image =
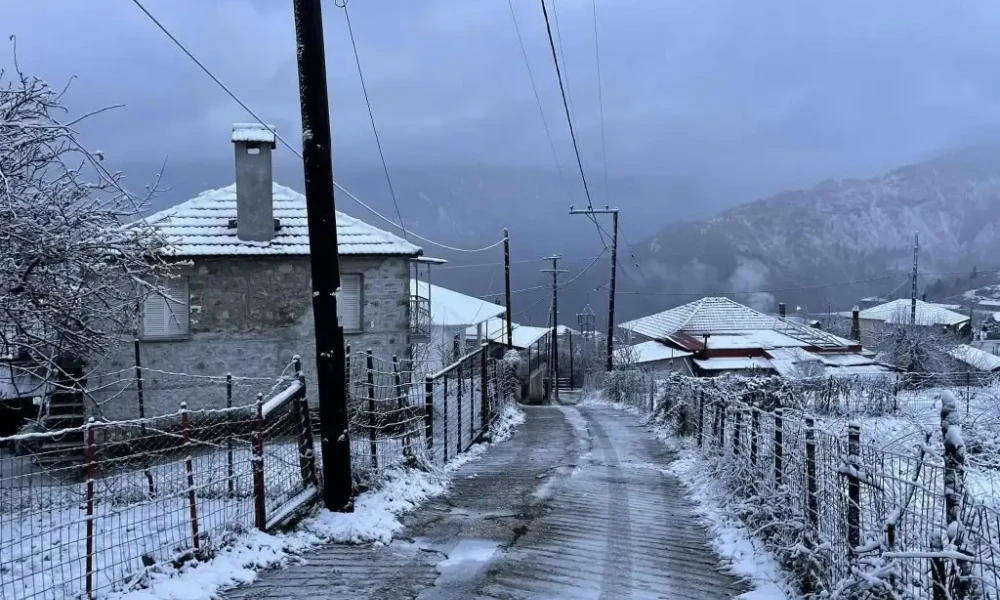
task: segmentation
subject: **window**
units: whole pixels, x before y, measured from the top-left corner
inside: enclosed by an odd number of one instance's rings
[[[162,280],[156,289],[151,291],[143,303],[142,312],[142,337],[148,339],[185,337],[189,332],[189,291],[187,278],[178,278]]]
[[[341,295],[339,299],[339,307],[342,317],[342,324],[345,332],[359,332],[363,330],[362,297],[362,274],[341,274]]]

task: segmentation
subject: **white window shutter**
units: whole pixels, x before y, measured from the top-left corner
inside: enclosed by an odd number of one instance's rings
[[[150,338],[156,338],[182,336],[188,333],[189,318],[188,295],[188,283],[186,278],[180,278],[165,280],[158,283],[159,288],[151,292],[144,301],[142,313],[143,337]]]
[[[342,317],[342,325],[345,331],[360,331],[362,328],[362,313],[361,304],[362,276],[358,274],[341,274],[341,286],[340,305]]]
[[[156,292],[152,292],[144,299],[142,314],[142,331],[144,337],[162,337],[166,335],[166,303],[162,296]]]

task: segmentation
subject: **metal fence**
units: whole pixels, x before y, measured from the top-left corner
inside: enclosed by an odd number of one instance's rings
[[[261,394],[255,404],[215,410],[189,410],[185,405],[171,415],[123,421],[90,421],[81,426],[0,438],[0,597],[32,600],[92,597],[142,586],[150,573],[194,558],[205,559],[250,528],[265,529],[277,526],[317,495],[315,457],[302,380],[293,380],[268,399]]]
[[[794,576],[807,596],[830,598],[910,598],[931,599],[1000,598],[1000,513],[981,503],[965,490],[965,449],[954,401],[944,396],[942,414],[942,452],[926,440],[910,454],[883,451],[873,443],[863,443],[861,426],[854,422],[840,431],[825,431],[808,412],[785,406],[746,378],[707,379],[671,376],[656,382],[662,402],[656,410],[670,420],[679,432],[689,435],[736,498],[741,517]]]

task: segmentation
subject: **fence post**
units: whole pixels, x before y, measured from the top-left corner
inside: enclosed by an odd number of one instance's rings
[[[461,437],[462,435],[461,421],[462,417],[462,404],[464,383],[463,370],[464,361],[460,361],[456,369],[457,377],[456,385],[457,391],[456,424],[456,455],[460,454],[463,450]]]
[[[368,420],[371,463],[373,471],[377,473],[378,469],[377,444],[377,421],[375,395],[374,364],[373,350],[370,347],[366,352],[367,387],[368,401]]]
[[[402,381],[398,358],[395,353],[392,358],[395,392],[397,399],[397,405],[400,418],[405,420],[402,436],[402,449],[404,457],[412,457],[412,452],[410,436],[410,420],[407,414],[408,403]]]
[[[227,492],[229,497],[235,496],[235,472],[233,448],[233,435],[227,435]],[[226,380],[226,409],[232,409],[233,378],[231,373],[227,373]]]
[[[264,473],[264,427],[263,404],[263,394],[258,393],[255,406],[256,414],[253,437],[253,482],[255,527],[263,532],[266,528],[266,515]]]
[[[740,443],[743,415],[742,405],[736,404],[733,412],[734,422],[732,434],[732,451],[734,458],[740,455]]]
[[[481,354],[480,365],[481,374],[480,375],[481,397],[481,423],[482,433],[485,434],[488,430],[491,420],[489,413],[488,388],[488,370],[489,364],[485,346]]]
[[[187,478],[189,507],[191,523],[192,539],[194,553],[196,558],[200,558],[201,553],[199,535],[198,516],[193,468],[192,448],[191,435],[191,424],[186,402],[181,402],[181,414],[183,435],[185,452],[185,467]]]
[[[475,425],[474,427],[475,408],[474,387],[476,382],[475,367],[476,366],[474,362],[470,362],[468,370],[469,372],[469,411],[470,421],[469,425],[470,437],[470,448],[475,438]]]
[[[140,422],[140,433],[144,443],[148,443],[147,434],[147,430],[145,422],[145,416],[144,394],[140,347],[140,340],[135,338],[134,343],[135,370],[138,411]],[[154,481],[150,469],[144,468],[144,475],[147,480],[149,495],[152,497],[155,493]]]
[[[89,417],[86,427],[86,441],[87,439],[85,474],[87,483],[86,522],[86,591],[88,600],[93,599],[94,579],[94,557],[95,553],[94,542],[94,481],[96,466],[96,445],[94,425],[96,419]]]
[[[725,431],[727,406],[721,402],[719,404],[719,421],[718,442],[720,450],[724,451],[725,445]]]
[[[861,436],[860,425],[851,422],[848,426],[848,462],[849,466],[848,473],[848,501],[847,530],[849,550],[852,556],[855,554],[855,549],[860,546],[861,537],[860,514],[860,480],[859,476],[860,462],[860,440]]]
[[[755,406],[751,406],[751,428],[750,441],[749,456],[751,467],[756,470],[758,459],[758,453],[760,426],[760,409]]]
[[[960,554],[965,554],[963,525],[961,512],[964,492],[965,466],[965,456],[966,450],[961,430],[960,420],[954,394],[946,392],[942,395],[941,428],[944,445],[944,470],[943,477],[945,508],[945,524],[950,542]],[[962,600],[968,597],[970,578],[972,572],[970,560],[955,560],[957,571],[953,586],[954,598]]]
[[[309,485],[318,485],[315,466],[315,460],[314,445],[311,427],[311,422],[307,398],[305,377],[301,370],[297,369],[297,375],[300,385],[300,389],[292,400],[299,418],[299,449],[300,471],[303,483],[303,489],[307,489]]]
[[[697,444],[700,448],[703,446],[704,430],[704,390],[699,390],[698,411],[698,433]]]
[[[448,457],[448,407],[449,403],[448,388],[448,372],[443,377],[443,430],[442,428],[443,440],[442,448],[443,452],[443,461],[447,463]]]
[[[805,420],[806,430],[805,435],[807,494],[807,521],[814,531],[818,530],[819,523],[818,492],[816,473],[816,459],[815,426],[814,418],[806,416]]]
[[[774,472],[775,488],[780,487],[783,482],[783,409],[777,407],[774,411]]]
[[[350,344],[346,344],[345,349],[345,398],[350,411],[353,387],[352,380],[352,370],[351,366],[352,362],[352,353]]]
[[[433,414],[434,410],[433,395],[433,379],[429,376],[425,376],[424,403],[425,417],[425,443],[427,450],[429,460],[433,460]]]

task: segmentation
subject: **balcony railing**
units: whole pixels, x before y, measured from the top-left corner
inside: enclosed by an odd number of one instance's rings
[[[431,320],[430,303],[430,299],[420,296],[410,295],[410,332],[411,340],[417,342],[428,341],[430,337]]]

